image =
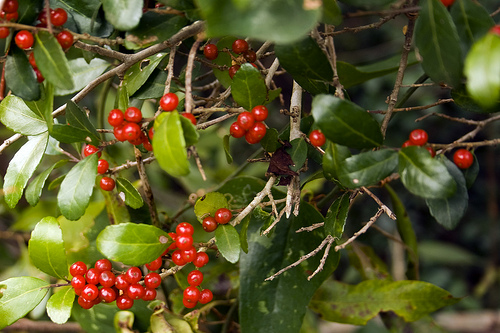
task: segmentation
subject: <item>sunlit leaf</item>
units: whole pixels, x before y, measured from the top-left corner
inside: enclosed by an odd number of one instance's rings
[[[106,18],[116,29],[121,30],[129,30],[135,28],[139,23],[139,21],[142,15],[142,11],[143,3],[133,0],[102,0],[102,4],[105,14]]]
[[[118,191],[125,193],[125,203],[129,206],[135,209],[142,207],[144,203],[142,197],[135,187],[126,178],[118,177],[116,181]]]
[[[236,263],[239,259],[240,251],[240,238],[238,233],[233,226],[229,224],[219,225],[215,232],[215,238],[217,247],[220,252],[225,259],[232,263]]]
[[[47,303],[47,313],[52,321],[58,324],[63,324],[67,322],[71,315],[71,311],[73,306],[73,302],[75,298],[75,294],[74,290],[72,286],[66,286],[59,289],[56,293],[52,295]]]
[[[42,115],[37,113],[30,109],[22,99],[13,95],[11,95],[4,98],[0,104],[0,120],[6,127],[15,132],[25,135],[36,135],[44,132],[48,130],[47,124]]]

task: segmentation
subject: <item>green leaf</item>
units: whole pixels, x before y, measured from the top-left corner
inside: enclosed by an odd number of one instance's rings
[[[132,97],[136,99],[140,99],[143,100],[153,98],[160,98],[163,96],[165,88],[165,83],[168,75],[165,71],[156,69],[149,77],[147,81],[138,89]],[[172,81],[172,86],[174,84]]]
[[[310,37],[308,37],[292,44],[280,45],[275,45],[275,52],[280,61],[280,65],[289,73],[293,76],[294,80],[304,89],[313,94],[327,93],[329,84],[333,79],[333,72],[329,60],[315,41]]]
[[[50,136],[62,143],[68,143],[87,142],[86,138],[89,138],[92,134],[85,130],[74,126],[61,124],[54,124],[52,129],[50,132]]]
[[[422,66],[426,74],[435,82],[439,84],[444,83],[452,87],[456,87],[460,84],[462,64],[462,51],[460,46],[459,37],[455,26],[447,9],[440,1],[434,0],[424,0],[420,2],[421,10],[415,28],[415,43],[422,58]]]
[[[147,58],[142,61],[135,64],[127,70],[125,74],[123,83],[127,89],[129,95],[133,95],[146,81],[159,64],[165,57],[168,53],[158,53],[154,55]]]
[[[343,234],[346,221],[349,209],[350,203],[349,193],[347,192],[341,196],[336,199],[329,209],[326,216],[324,225],[326,233],[332,236],[337,239],[341,239]]]
[[[478,104],[485,108],[492,108],[500,101],[500,68],[497,61],[500,55],[500,36],[493,33],[488,33],[473,45],[466,58],[464,70],[467,80],[466,86],[469,94]]]
[[[399,155],[399,171],[401,180],[406,188],[412,193],[425,198],[436,199],[441,199],[450,197],[455,193],[457,185],[444,164],[441,160],[433,158],[431,156],[425,148],[416,146],[410,146],[400,150]]]
[[[101,0],[106,19],[109,22],[118,30],[129,30],[134,28],[138,25],[142,15],[142,8],[143,4],[139,1],[133,0]]]
[[[328,179],[339,183],[339,169],[342,162],[346,159],[351,156],[351,152],[347,147],[333,143],[326,148],[323,157],[323,166],[324,176]]]
[[[47,286],[46,282],[37,278],[23,276],[25,277],[16,277],[0,282],[0,313],[3,313],[0,317],[0,330],[12,324],[32,310],[38,305],[48,292],[49,288],[40,288]]]
[[[70,286],[60,288],[55,294],[53,294],[50,298],[47,303],[47,313],[52,321],[58,324],[63,324],[67,322],[71,315],[73,304],[75,298],[75,294],[74,289]]]
[[[115,99],[114,108],[124,111],[129,107],[129,96],[128,91],[126,87],[122,85],[120,85],[117,90],[116,98]]]
[[[231,91],[234,101],[247,110],[250,110],[257,105],[261,105],[265,102],[267,90],[264,80],[260,72],[249,63],[244,63],[236,73],[233,78],[233,81],[231,87]]]
[[[426,199],[426,203],[432,216],[436,219],[436,221],[448,229],[454,229],[467,210],[469,197],[467,191],[466,182],[463,174],[457,166],[448,159],[444,158],[444,163],[449,173],[453,178],[457,185],[457,188],[454,194],[450,197],[443,199]]]
[[[213,71],[215,76],[220,83],[227,89],[232,84],[232,80],[229,75],[227,70],[219,70],[218,68],[214,68]],[[218,66],[228,66],[228,67],[232,65],[232,60],[230,54],[225,52],[219,52],[218,56],[215,60],[211,61]],[[231,49],[233,43],[236,39],[236,37],[230,36],[225,36],[220,39],[216,44],[218,49],[221,50],[225,48]]]
[[[95,127],[90,120],[84,111],[76,104],[71,100],[67,102],[66,113],[66,119],[69,124],[70,125],[86,131],[94,144],[98,144],[100,141],[99,135]]]
[[[250,217],[248,214],[243,220],[240,225],[241,225],[240,238],[240,245],[243,252],[248,253],[248,249],[249,247],[247,235],[250,221]],[[263,210],[258,205],[254,210],[254,211],[258,209]]]
[[[266,132],[266,134],[262,139],[260,142],[263,148],[266,152],[275,152],[281,145],[278,139],[279,135],[278,131],[274,128],[269,128]]]
[[[252,214],[248,232],[249,238],[249,249],[248,254],[241,253],[240,266],[239,317],[242,332],[265,332],[282,333],[299,332],[306,310],[311,298],[318,287],[331,275],[338,263],[339,253],[331,250],[323,269],[308,282],[307,278],[318,266],[323,252],[310,258],[298,266],[294,267],[270,281],[263,281],[268,277],[297,260],[303,255],[313,250],[321,243],[325,236],[323,229],[317,229],[311,232],[297,234],[296,230],[324,220],[323,216],[309,204],[301,201],[299,214],[296,218],[293,214],[289,219],[283,218],[277,225],[272,235],[268,237],[260,236],[260,229],[263,221],[258,219]]]
[[[230,164],[233,162],[233,159],[230,153],[230,149],[229,142],[231,136],[228,134],[223,137],[223,146],[226,158],[227,163]]]
[[[110,65],[108,61],[98,58],[92,59],[89,63],[83,58],[76,58],[68,61],[69,70],[74,84],[73,88],[64,87],[59,87],[55,89],[55,95],[59,96],[63,96],[71,94],[80,91],[92,81],[102,74]]]
[[[368,280],[355,285],[349,285],[334,281],[329,282],[330,289],[323,289],[321,293],[317,293],[309,305],[311,309],[321,314],[322,318],[329,321],[359,325],[364,325],[382,311],[386,312],[391,311],[401,317],[406,321],[414,321],[445,306],[455,304],[459,300],[446,291],[430,283],[418,281],[406,281]]]
[[[25,196],[26,199],[31,206],[36,206],[38,202],[42,192],[42,190],[48,177],[53,169],[57,168],[67,163],[69,160],[60,160],[47,169],[46,169],[30,182],[30,183],[26,189]]]
[[[295,164],[289,168],[293,170],[294,171],[296,171],[301,168],[304,164],[307,158],[307,144],[303,138],[299,138],[295,139],[290,142],[292,146],[289,150],[288,152],[294,163]]]
[[[203,221],[203,218],[209,215],[214,216],[217,209],[222,208],[229,208],[228,201],[223,193],[215,192],[209,192],[204,195],[197,200],[194,207],[194,212],[198,219],[200,223]]]
[[[197,130],[195,125],[188,119],[183,116],[182,116],[180,117],[179,117],[181,124],[184,137],[186,146],[191,146],[197,143],[199,139],[200,136]]]
[[[336,0],[327,0],[323,1],[323,13],[322,17],[321,22],[337,26],[342,22],[342,14],[339,6]]]
[[[177,111],[171,112],[164,112],[158,116],[154,124],[155,135],[153,141],[153,150],[160,166],[166,172],[175,177],[185,176],[189,174],[189,164],[187,158],[186,145],[183,133],[180,117]]]
[[[207,23],[206,32],[209,37],[230,35],[245,36],[256,39],[265,40],[270,40],[279,43],[290,43],[295,41],[306,35],[315,25],[321,14],[320,9],[321,6],[312,6],[315,8],[307,8],[302,0],[295,0],[291,1],[281,0],[254,0],[248,3],[245,9],[241,9],[231,1],[219,0],[195,0],[196,4]],[[273,13],[271,20],[268,13]]]
[[[116,332],[113,323],[115,314],[119,311],[116,307],[110,306],[107,304],[98,304],[89,309],[83,309],[80,305],[75,305],[72,310],[72,314],[75,319],[86,333]]]
[[[350,147],[360,149],[377,147],[381,145],[383,140],[379,125],[372,115],[359,106],[349,101],[338,98],[331,95],[319,95],[313,98],[312,109],[312,113],[316,124],[330,141]]]
[[[451,89],[451,96],[454,100],[454,104],[463,110],[473,112],[480,113],[497,112],[496,104],[494,107],[487,109],[482,108],[479,104],[475,102],[473,98],[467,93],[465,85],[461,85],[458,89]]]
[[[47,131],[47,124],[42,115],[36,113],[27,106],[22,99],[16,96],[8,95],[0,104],[0,120],[6,127],[15,132],[24,135],[36,135]]]
[[[58,206],[64,216],[70,220],[77,220],[84,214],[92,194],[96,176],[97,176],[97,154],[92,154],[77,163],[68,173],[62,182],[60,188],[57,198],[58,202]]]
[[[229,208],[228,199],[230,200],[231,205],[231,209],[244,208],[253,200],[256,194],[262,190],[266,183],[266,182],[259,178],[248,176],[239,176],[241,177],[236,177],[224,183],[221,187],[216,190],[227,195],[226,201],[222,201],[223,199],[219,196],[221,207]],[[206,211],[212,215],[214,214],[217,209],[216,205],[219,204],[214,200],[212,204],[210,204]],[[196,209],[196,204],[195,206],[195,213],[197,217],[201,216]],[[276,200],[279,195],[273,190],[274,197]],[[212,211],[208,209],[214,209]],[[201,209],[199,212],[202,213]]]
[[[53,110],[54,93],[54,89],[53,85],[46,81],[45,86],[40,84],[41,92],[41,96],[39,100],[35,101],[25,101],[26,105],[36,114],[42,117],[45,121],[47,125],[49,132],[52,130],[52,126],[54,122],[52,114]]]
[[[28,181],[31,177],[41,161],[48,142],[48,133],[43,133],[36,136],[30,137],[29,141],[24,144],[16,153],[10,162],[6,172],[3,185],[4,197],[5,201],[10,208],[14,208],[20,199]]]
[[[395,170],[398,164],[398,155],[396,151],[385,149],[382,150],[370,151],[358,154],[350,157],[342,161],[339,166],[338,175],[340,183],[349,188],[358,188],[364,186],[374,185],[375,184],[392,174]]]
[[[138,191],[130,182],[130,181],[125,178],[117,177],[116,182],[118,191],[125,193],[125,204],[133,208],[137,209],[143,206],[144,202],[141,195]]]
[[[457,0],[454,6],[451,7],[451,15],[456,27],[461,42],[464,43],[467,49],[476,41],[487,33],[489,30],[495,23],[493,19],[485,8],[479,3],[469,0]]]
[[[18,96],[25,100],[33,101],[39,99],[41,94],[40,89],[40,85],[24,51],[17,47],[13,47],[9,55],[5,64],[5,81],[13,94]]]
[[[99,235],[96,241],[97,249],[105,256],[111,260],[122,262],[123,264],[137,266],[150,262],[159,257],[172,242],[172,240],[165,231],[153,226],[144,224],[124,223],[115,225],[111,225],[105,228]]]
[[[475,181],[479,173],[479,163],[477,158],[473,151],[472,153],[474,158],[474,161],[472,165],[472,166],[465,170],[463,172],[465,178],[466,184],[467,189],[471,188]]]
[[[55,37],[47,31],[39,31],[35,36],[36,42],[34,48],[34,52],[38,68],[41,72],[47,81],[51,83],[56,87],[63,89],[73,89],[74,84],[66,57],[60,45]]]
[[[479,266],[484,265],[486,259],[475,254],[468,249],[456,245],[452,243],[448,243],[437,241],[428,240],[420,243],[419,246],[419,250],[423,262],[433,265],[448,266],[457,266],[462,269],[466,266]]]
[[[65,279],[68,275],[68,265],[61,228],[56,218],[49,216],[42,219],[35,227],[31,235],[29,243],[29,253],[31,261],[37,268],[46,273],[59,279]]]
[[[239,260],[240,252],[240,237],[238,233],[234,227],[228,223],[224,225],[219,225],[215,232],[215,238],[217,247],[220,252],[225,259],[234,264]]]

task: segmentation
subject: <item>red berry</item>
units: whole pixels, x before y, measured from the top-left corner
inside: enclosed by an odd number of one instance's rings
[[[43,76],[37,67],[36,69],[35,67],[34,71],[36,75],[37,81],[37,82],[41,83],[45,80]]]
[[[206,304],[213,300],[213,293],[208,289],[203,289],[200,294],[199,302],[202,304]]]
[[[17,11],[12,13],[6,13],[7,12],[3,11],[4,10],[0,11],[0,18],[4,19],[5,20],[11,22],[16,22],[19,16]]]
[[[215,213],[215,221],[220,224],[227,224],[231,219],[232,218],[232,214],[230,210],[226,208],[219,208]]]
[[[127,121],[135,123],[139,123],[142,119],[142,114],[141,110],[135,107],[130,107],[128,108],[127,108],[124,114],[124,119]]]
[[[444,6],[448,7],[452,5],[455,1],[456,0],[441,0],[441,2],[442,2]]]
[[[147,136],[143,133],[145,132],[140,131],[139,135],[140,136],[134,139],[129,139],[128,141],[132,144],[137,146],[141,144],[146,140],[147,140]]]
[[[244,58],[248,61],[246,62],[254,63],[257,59],[257,57],[256,52],[252,50],[247,50],[249,51],[243,52],[243,54]]]
[[[233,42],[232,47],[233,52],[237,54],[240,54],[244,52],[248,51],[249,47],[248,42],[242,39],[238,39]]]
[[[245,136],[247,142],[252,144],[260,142],[265,135],[266,135],[267,129],[265,125],[261,122],[256,122],[247,132]]]
[[[28,57],[29,62],[30,64],[33,68],[37,68],[37,66],[34,56],[34,52],[31,52]]]
[[[123,122],[125,118],[123,112],[119,109],[112,109],[109,113],[108,118],[108,122],[111,126],[115,127],[120,126]]]
[[[87,272],[87,268],[86,264],[81,261],[77,261],[71,265],[69,271],[72,276],[83,275]]]
[[[230,135],[234,137],[235,138],[240,138],[244,136],[246,132],[246,130],[240,126],[238,122],[234,122],[230,127]]]
[[[117,295],[115,289],[109,287],[105,287],[99,290],[99,298],[106,303],[110,303],[114,301],[116,299]]]
[[[195,117],[192,113],[182,112],[184,113],[181,113],[182,116],[190,120],[193,125],[196,125],[197,123],[197,121]]]
[[[202,282],[204,277],[202,272],[198,270],[193,270],[188,274],[187,281],[190,286],[199,286]]]
[[[161,277],[159,274],[155,272],[151,272],[144,277],[144,283],[145,287],[153,289],[157,288],[161,283]]]
[[[195,258],[197,253],[195,248],[194,246],[190,246],[188,249],[182,250],[181,251],[181,255],[183,259],[186,263],[192,262]]]
[[[250,112],[246,111],[241,113],[240,113],[237,118],[237,122],[240,126],[242,128],[247,131],[248,130],[253,126],[255,122],[255,118],[253,114]]]
[[[99,293],[99,291],[96,285],[92,284],[88,284],[83,288],[81,296],[88,300],[92,301],[96,299],[98,297]]]
[[[99,150],[96,146],[89,144],[90,145],[86,145],[83,152],[83,155],[86,157],[92,154],[97,153],[98,153],[98,157],[101,157],[101,152],[99,152]]]
[[[143,142],[143,144],[144,148],[148,151],[153,151],[153,148],[151,142],[147,141],[149,142]]]
[[[82,275],[76,275],[72,278],[71,283],[72,287],[76,289],[82,289],[86,284],[87,283],[85,277]]]
[[[211,232],[215,231],[218,225],[214,217],[209,216],[205,218],[202,223],[203,229],[207,232]]]
[[[136,123],[125,123],[127,124],[123,125],[123,134],[126,139],[130,141],[130,140],[134,140],[140,137],[141,133],[141,129],[139,125]]]
[[[499,36],[500,36],[500,25],[496,24],[498,25],[493,26],[489,31],[489,33],[495,34]]]
[[[146,265],[147,269],[151,271],[154,271],[160,269],[162,265],[162,258],[161,256],[159,257],[153,261],[147,264]]]
[[[428,150],[431,155],[431,157],[435,157],[436,153],[432,147],[428,146],[424,147]]]
[[[402,146],[402,148],[405,148],[410,146],[414,146],[414,144],[409,140],[408,140],[404,142]]]
[[[136,283],[129,285],[126,291],[127,296],[133,300],[141,299],[143,297],[145,290],[143,286],[137,283]]]
[[[268,108],[262,105],[257,105],[259,106],[255,106],[251,111],[252,114],[254,115],[255,121],[264,121],[267,119],[268,115]]]
[[[309,137],[310,141],[313,146],[319,147],[325,144],[326,140],[325,135],[319,130],[313,130],[309,135]]]
[[[109,165],[108,161],[103,159],[99,159],[97,169],[99,174],[104,174],[108,171],[109,167]]]
[[[98,270],[94,268],[90,268],[85,275],[87,283],[90,284],[97,285],[99,282],[99,280],[101,272]]]
[[[74,291],[77,296],[81,296],[81,294],[83,290],[83,288],[74,288]]]
[[[426,131],[421,129],[416,129],[412,131],[409,136],[409,140],[415,145],[418,146],[422,146],[427,143],[428,139],[428,135]]]
[[[83,297],[84,296],[79,296],[78,299],[78,304],[84,309],[89,309],[93,307],[94,303],[92,300],[89,300]]]
[[[114,274],[110,271],[108,270],[101,272],[99,279],[99,283],[104,287],[111,287],[115,285],[116,278]]]
[[[186,264],[188,263],[183,259],[182,255],[182,251],[180,250],[175,250],[172,254],[172,260],[175,265],[182,266]]]
[[[157,294],[156,290],[155,289],[145,288],[145,292],[142,298],[142,300],[147,301],[151,301],[155,299]]]
[[[177,238],[177,234],[172,232],[171,232],[167,234],[172,238],[173,242],[167,249],[165,252],[165,254],[169,252],[169,251],[177,248],[176,240]]]
[[[39,20],[41,25],[44,26],[48,25],[47,24],[47,18],[45,9],[41,11],[38,16],[38,20]]]
[[[121,126],[114,127],[113,133],[115,137],[118,141],[123,142],[127,140],[127,139],[123,131],[123,125],[119,125]]]
[[[208,44],[204,47],[203,51],[204,55],[207,59],[212,60],[216,59],[218,55],[218,49],[216,45],[214,44]]]
[[[148,131],[148,135],[150,140],[153,140],[154,134],[154,127],[151,127]]]
[[[177,247],[181,250],[183,250],[187,249],[191,247],[193,243],[193,238],[190,236],[182,235],[178,235],[176,239],[176,243]]]
[[[183,293],[183,297],[186,301],[191,303],[195,303],[199,300],[200,296],[200,292],[199,289],[193,286],[190,286],[185,289]]]
[[[200,268],[204,266],[209,262],[209,258],[207,254],[204,252],[198,252],[196,255],[194,261],[193,259],[193,263],[196,267]]]
[[[30,31],[25,30],[21,30],[16,34],[15,38],[15,42],[18,47],[22,49],[28,49],[32,47],[34,43],[34,38]]]
[[[453,156],[453,160],[456,165],[460,168],[463,169],[467,169],[472,166],[472,165],[474,161],[474,157],[471,152],[465,149],[461,148],[456,151]]]
[[[16,0],[6,0],[3,5],[2,10],[6,12],[7,13],[12,13],[17,12],[18,8],[18,1]]]
[[[176,226],[176,233],[177,235],[192,236],[194,232],[194,228],[193,227],[190,223],[184,222],[183,222]]]
[[[166,93],[160,100],[160,105],[163,110],[168,111],[172,111],[176,109],[178,105],[179,101],[178,96],[174,93]]]
[[[194,308],[196,306],[197,302],[191,302],[187,301],[184,297],[183,300],[183,305],[187,308]]]
[[[116,303],[117,307],[121,310],[125,310],[129,309],[133,306],[134,302],[131,298],[125,295],[121,295],[116,298]]]
[[[102,177],[100,181],[100,188],[106,191],[112,191],[115,187],[115,180],[109,177]]]
[[[66,11],[62,8],[57,8],[54,10],[52,10],[50,14],[51,22],[54,26],[61,26],[65,24],[67,20],[68,16]]]
[[[8,37],[10,33],[10,29],[7,27],[0,27],[0,39],[4,39]]]
[[[240,68],[242,66],[238,65],[234,65],[230,67],[228,71],[230,78],[233,79],[233,78],[236,73]]]
[[[63,49],[67,49],[71,47],[73,45],[74,39],[73,35],[68,31],[64,30],[57,34],[57,40]]]
[[[115,277],[115,287],[120,290],[124,290],[127,289],[130,284],[127,279],[125,274],[121,274]]]
[[[140,269],[137,267],[130,267],[125,274],[125,276],[127,280],[130,284],[134,284],[140,281],[142,277],[142,273]]]

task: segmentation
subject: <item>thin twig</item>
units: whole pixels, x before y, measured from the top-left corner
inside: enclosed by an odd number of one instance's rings
[[[160,223],[158,218],[158,214],[156,208],[156,206],[153,194],[144,166],[142,158],[142,152],[134,145],[134,153],[135,153],[137,169],[140,177],[146,199],[153,225],[160,228]]]
[[[345,242],[335,247],[335,251],[338,251],[345,248],[345,247],[351,243],[360,235],[366,232],[370,227],[370,226],[374,224],[377,220],[384,212],[384,211],[381,207],[374,216],[357,232],[350,238]]]
[[[193,107],[192,84],[192,73],[194,66],[194,59],[198,48],[202,40],[197,39],[193,44],[190,50],[188,58],[186,67],[185,82],[185,112],[191,113]]]
[[[303,227],[297,230],[296,229],[296,233],[304,232],[305,231],[310,232],[320,227],[324,226],[324,222],[319,222],[321,223],[316,223],[312,225],[307,227]]]
[[[323,255],[317,268],[312,274],[308,276],[307,280],[310,281],[315,275],[323,270],[325,264],[330,251],[330,249],[335,240],[335,238],[333,236],[329,235],[324,239],[328,239],[328,243],[327,244]]]
[[[454,102],[454,100],[450,98],[451,99],[441,99],[434,103],[433,103],[427,105],[410,107],[402,108],[394,108],[392,112],[408,112],[413,111],[424,110],[440,105],[448,103]],[[383,114],[387,114],[388,112],[389,111],[379,110],[368,110],[368,112],[372,113]]]
[[[386,214],[393,220],[396,220],[397,218],[395,214],[375,195],[367,188],[364,186],[360,188],[367,194],[379,205],[381,209],[383,209]]]

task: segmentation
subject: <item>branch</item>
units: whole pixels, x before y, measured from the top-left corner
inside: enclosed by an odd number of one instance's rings
[[[334,251],[338,251],[345,248],[345,247],[351,243],[360,235],[366,232],[370,227],[370,226],[374,224],[377,220],[384,212],[384,211],[381,207],[377,212],[363,227],[344,243],[336,246]]]
[[[145,195],[150,214],[152,221],[153,226],[160,227],[160,223],[158,218],[158,214],[156,208],[156,206],[152,190],[145,170],[144,165],[142,158],[142,152],[134,145],[134,150],[136,161],[137,169],[141,180]]]

